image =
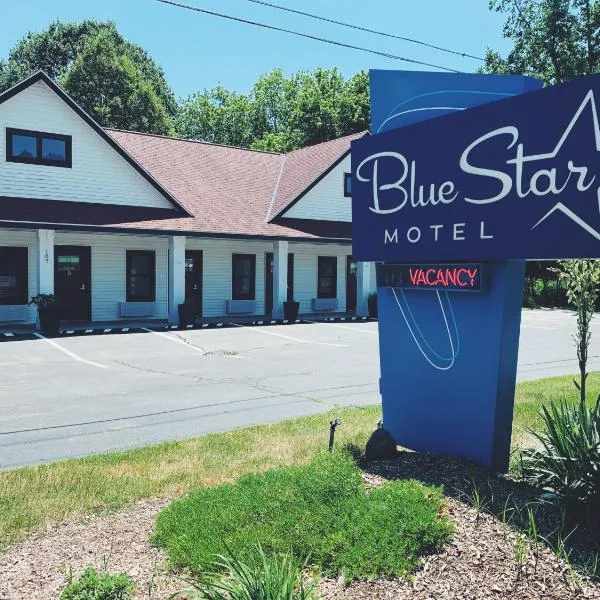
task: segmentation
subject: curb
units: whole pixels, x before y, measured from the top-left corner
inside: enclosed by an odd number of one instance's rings
[[[166,325],[154,326],[150,324],[146,327],[101,327],[61,329],[57,337],[77,337],[81,336],[138,333],[142,333],[148,330],[165,331],[176,331],[214,329],[222,329],[236,327],[256,327],[276,325],[311,324],[339,322],[358,322],[377,321],[368,317],[354,316],[344,316],[340,317],[328,317],[317,320],[310,320],[298,319],[293,322],[283,319],[275,320],[263,319],[240,324],[226,321],[210,323],[202,323],[181,327],[177,325]],[[29,332],[6,332],[0,333],[0,342],[18,339],[31,338],[37,331]]]

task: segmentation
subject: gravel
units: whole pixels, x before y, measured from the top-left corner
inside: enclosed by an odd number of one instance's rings
[[[318,583],[322,600],[485,600],[491,599],[524,600],[600,600],[600,583],[589,581],[544,547],[531,544],[518,528],[518,512],[509,510],[514,505],[522,507],[537,499],[536,491],[502,476],[490,476],[466,461],[433,455],[403,452],[393,461],[370,463],[364,470],[368,486],[377,486],[390,479],[411,477],[429,485],[443,485],[447,499],[445,511],[456,526],[456,533],[440,553],[425,557],[421,568],[408,580],[385,579],[347,583],[339,579],[323,579]],[[149,499],[113,514],[94,516],[67,522],[53,529],[39,533],[0,552],[0,600],[53,600],[58,598],[70,571],[75,573],[90,565],[100,568],[107,564],[110,572],[127,571],[136,582],[136,600],[162,600],[185,585],[166,570],[164,553],[149,543],[156,515],[169,503],[163,499]],[[543,505],[536,515],[541,536],[555,528],[558,517],[553,507]],[[474,507],[473,491],[476,487],[481,491],[482,505],[479,511]],[[507,508],[505,522],[494,515],[500,514],[503,506]]]

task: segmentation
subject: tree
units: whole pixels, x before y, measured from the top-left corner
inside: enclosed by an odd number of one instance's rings
[[[103,30],[88,39],[70,68],[61,79],[62,84],[76,102],[85,107],[88,113],[106,127],[111,127],[163,134],[172,133],[172,123],[165,107],[137,64],[126,53],[120,53],[113,43],[112,32]]]
[[[225,90],[222,86],[196,94],[183,103],[176,121],[177,135],[194,139],[245,146],[263,150],[286,152],[302,146],[314,144],[368,128],[369,109],[368,76],[366,72],[359,73],[346,81],[337,69],[318,69],[312,73],[300,72],[287,78],[279,68],[259,78],[248,95],[242,95]]]
[[[505,59],[499,53],[492,50],[487,51],[485,70],[492,73],[505,73],[524,74],[539,78],[547,85],[564,82],[580,75],[598,72],[600,65],[600,2],[593,0],[490,0],[489,5],[491,10],[505,14],[507,18],[503,30],[504,37],[513,40],[514,46]]]
[[[123,94],[114,98],[114,104],[123,105],[118,122],[120,127],[156,133],[165,133],[172,130],[172,121],[177,109],[177,104],[162,71],[141,47],[125,40],[117,30],[114,23],[86,20],[80,23],[53,23],[44,31],[37,33],[28,33],[10,52],[7,61],[0,61],[0,91],[6,89],[41,68],[52,78],[63,85],[68,93],[75,97],[85,110],[94,115],[103,126],[117,126],[116,121],[107,120],[115,111],[97,110],[106,104],[106,95],[110,92]],[[99,72],[94,78],[93,93],[83,93],[80,72],[93,73],[94,68],[99,68]],[[144,102],[149,107],[148,119],[140,119],[139,109]],[[71,74],[72,68],[77,68],[80,74]],[[103,53],[95,57],[91,49]],[[131,119],[128,110],[128,106],[132,106]],[[113,79],[121,77],[121,82]],[[126,95],[133,92],[132,98]]]

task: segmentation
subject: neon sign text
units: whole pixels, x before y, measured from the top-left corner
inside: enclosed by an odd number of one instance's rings
[[[395,265],[387,264],[381,266],[378,272],[378,287],[391,287],[407,289],[434,289],[450,291],[481,291],[481,276],[482,266],[478,264],[447,264]]]

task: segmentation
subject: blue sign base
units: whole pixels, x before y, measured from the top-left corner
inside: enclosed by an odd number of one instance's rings
[[[415,450],[454,454],[471,459],[487,468],[504,473],[508,468],[516,375],[525,261],[498,261],[484,264],[485,289],[478,293],[465,293],[458,291],[407,289],[388,287],[378,287],[378,302],[381,373],[380,387],[382,396],[384,426],[401,446]]]

